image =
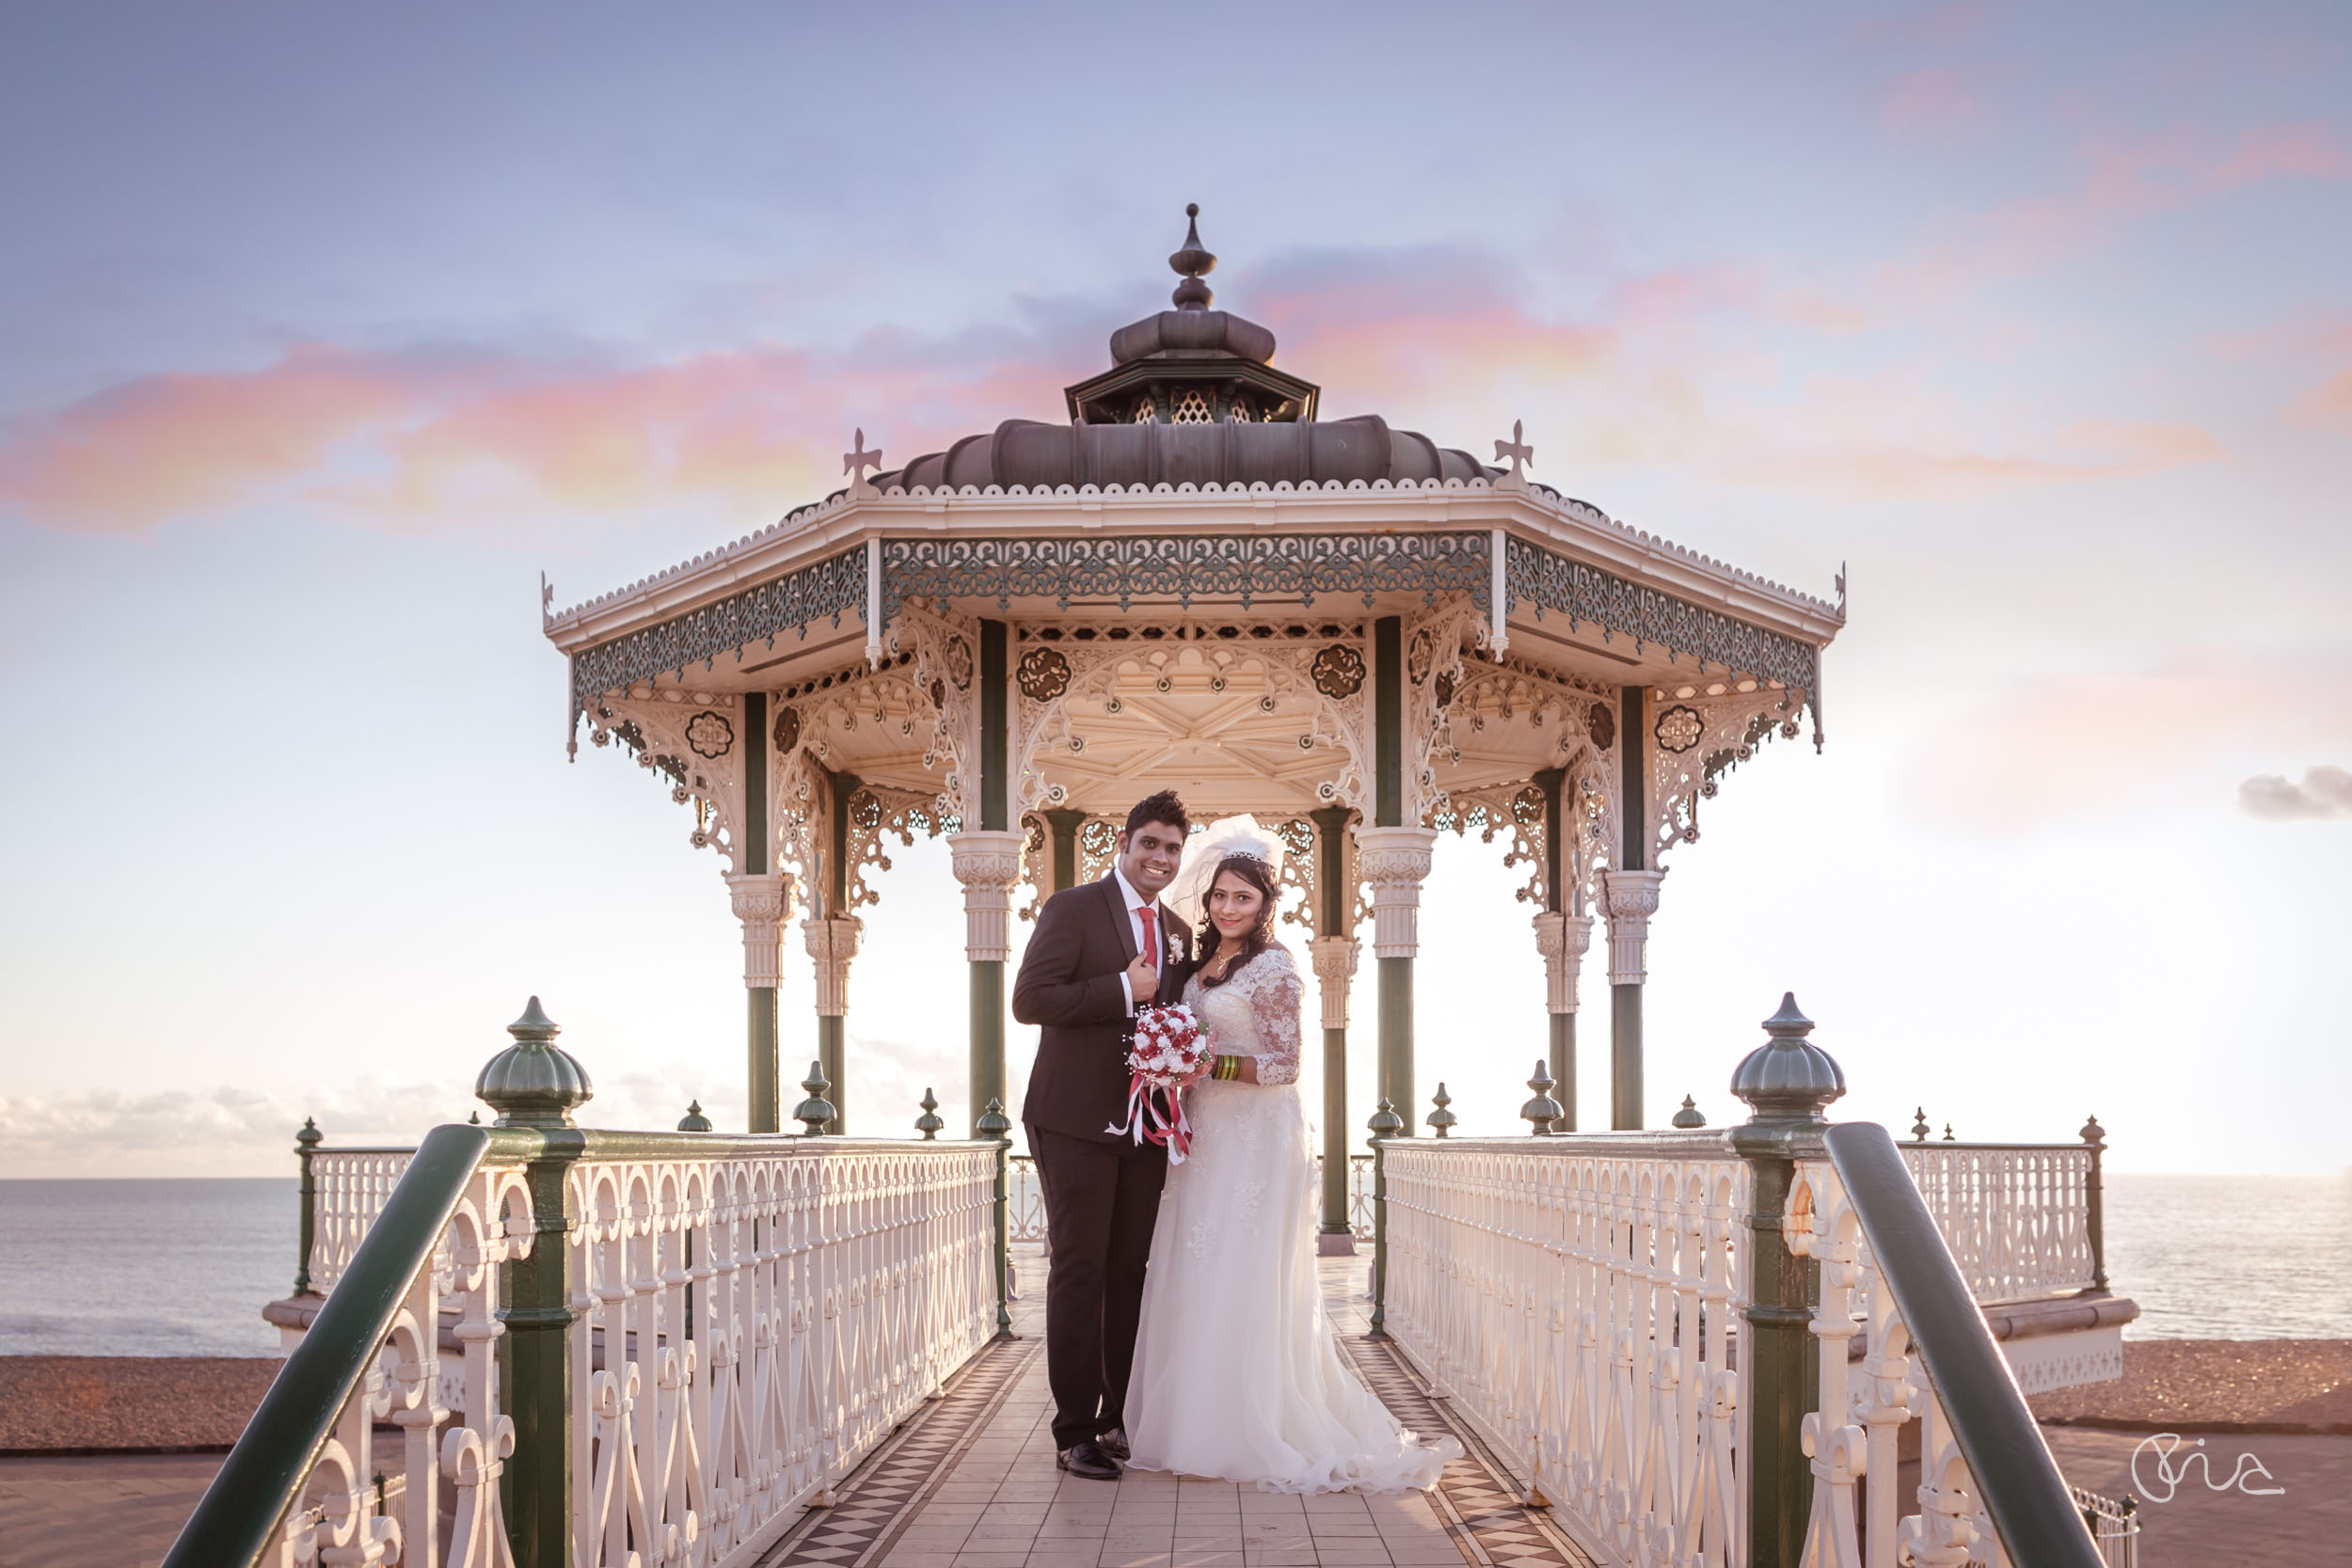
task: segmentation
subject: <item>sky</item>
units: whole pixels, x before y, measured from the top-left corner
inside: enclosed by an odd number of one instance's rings
[[[1647,1112],[1736,1119],[1728,1076],[1790,990],[1850,1081],[1837,1115],[1987,1138],[2063,1141],[2096,1112],[2119,1170],[2329,1173],[2352,1166],[2352,16],[2330,5],[1627,8],[1282,7],[802,7],[11,8],[0,31],[0,633],[19,764],[0,777],[0,1176],[283,1175],[304,1116],[339,1140],[407,1137],[472,1110],[471,1077],[536,993],[596,1083],[591,1125],[670,1126],[691,1099],[742,1124],[740,942],[713,854],[689,847],[687,813],[608,752],[565,760],[564,663],[540,636],[540,573],[566,606],[738,537],[831,490],[855,428],[898,462],[1009,417],[1061,418],[1059,388],[1104,367],[1109,331],[1164,304],[1185,201],[1200,201],[1219,303],[1275,329],[1279,367],[1321,384],[1326,418],[1368,411],[1471,449],[1524,421],[1538,478],[1654,533],[1817,594],[1847,570],[1851,620],[1826,657],[1827,749],[1777,743],[1730,779],[1669,871],[1649,952]],[[1466,1132],[1510,1132],[1546,1033],[1540,963],[1499,847],[1446,840],[1424,902],[1419,1094],[1444,1081]],[[961,916],[942,846],[898,850],[850,982],[852,1131],[903,1132],[927,1085],[964,1122]],[[1582,1103],[1607,1106],[1600,941],[1586,967]],[[814,1053],[813,989],[796,942],[781,1000],[788,1069]],[[1370,988],[1357,1001],[1353,1134],[1370,1114]]]

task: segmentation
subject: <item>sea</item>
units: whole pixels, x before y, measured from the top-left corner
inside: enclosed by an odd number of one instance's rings
[[[294,1180],[0,1180],[0,1354],[271,1356],[279,1354],[277,1332],[260,1319],[262,1306],[289,1292],[296,1265],[298,1195]],[[2352,1338],[2352,1171],[2334,1177],[2107,1176],[2106,1189],[2108,1269],[2115,1291],[2137,1301],[2142,1315],[2124,1331],[2132,1338]]]

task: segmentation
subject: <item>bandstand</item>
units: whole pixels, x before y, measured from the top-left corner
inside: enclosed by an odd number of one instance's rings
[[[775,989],[794,917],[816,976],[817,1054],[845,1132],[843,1025],[874,869],[893,835],[946,834],[967,910],[972,1115],[1005,1094],[1005,995],[1011,920],[1044,894],[1104,873],[1119,819],[1140,792],[1174,784],[1200,818],[1248,811],[1288,840],[1289,918],[1304,927],[1322,995],[1327,1231],[1344,1230],[1346,1030],[1369,914],[1381,1097],[1415,1105],[1413,1003],[1419,899],[1438,833],[1476,832],[1522,874],[1566,1128],[1573,1128],[1581,969],[1597,921],[1606,923],[1612,1128],[1642,1127],[1645,947],[1672,855],[1699,838],[1701,803],[1769,742],[1820,736],[1821,659],[1845,610],[1638,531],[1527,476],[1534,451],[1516,423],[1490,463],[1372,416],[1319,420],[1320,388],[1274,366],[1274,334],[1213,305],[1197,222],[1174,256],[1174,306],[1113,332],[1110,368],[1067,388],[1064,421],[1014,418],[891,469],[858,431],[844,489],[756,533],[546,619],[546,636],[569,657],[573,736],[630,752],[691,814],[691,843],[718,854],[745,943],[751,1132],[786,1126]]]
[[[166,1567],[643,1568],[1277,1568],[1295,1562],[1404,1568],[2133,1566],[2131,1508],[2066,1484],[2026,1395],[2119,1376],[2133,1303],[2109,1286],[2098,1121],[2069,1144],[1963,1143],[1829,1118],[1847,1080],[1791,997],[1724,1061],[1745,1121],[1643,1130],[1644,948],[1665,876],[1724,778],[1770,742],[1820,737],[1820,659],[1844,610],[1651,538],[1527,478],[1532,447],[1517,425],[1490,465],[1371,417],[1318,420],[1319,388],[1272,366],[1272,334],[1212,306],[1197,231],[1175,255],[1175,308],[1114,333],[1111,369],[1068,388],[1066,424],[1012,420],[891,470],[857,434],[846,489],[758,533],[546,621],[569,660],[572,733],[628,752],[691,812],[692,845],[717,852],[746,944],[751,1127],[720,1132],[694,1108],[674,1132],[579,1126],[592,1079],[534,996],[473,1085],[492,1120],[437,1128],[412,1148],[326,1147],[305,1126],[294,1286],[263,1314],[286,1335],[289,1360],[180,1536]],[[1332,1499],[1289,1522],[1225,1482],[1129,1472],[1114,1488],[1057,1473],[1046,1433],[1036,1275],[1053,1265],[1017,1195],[1005,1084],[1006,974],[1014,920],[1044,894],[1102,874],[1128,804],[1173,783],[1202,817],[1249,811],[1286,837],[1287,902],[1323,988],[1325,1250],[1361,1228],[1373,1261],[1323,1260],[1326,1314],[1375,1392],[1416,1430],[1465,1439],[1428,1496]],[[1412,1138],[1417,909],[1437,837],[1474,831],[1521,873],[1552,1031],[1522,1136],[1454,1137],[1442,1090],[1429,1138]],[[947,1139],[927,1095],[918,1138],[876,1136],[839,1102],[849,979],[888,839],[946,834],[969,916],[971,1138]],[[1344,1090],[1350,996],[1370,917],[1380,1072],[1366,1213],[1351,1212]],[[1597,920],[1607,931],[1612,1130],[1576,1132],[1579,977]],[[776,985],[792,923],[816,968],[818,1073],[784,1135]]]

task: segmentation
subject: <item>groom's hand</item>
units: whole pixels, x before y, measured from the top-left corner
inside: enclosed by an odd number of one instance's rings
[[[1139,955],[1127,965],[1125,973],[1129,992],[1137,1010],[1152,1006],[1155,1001],[1159,975],[1157,971],[1147,957]]]

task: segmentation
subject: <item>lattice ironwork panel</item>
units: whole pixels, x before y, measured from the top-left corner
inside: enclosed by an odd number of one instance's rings
[[[931,539],[885,541],[883,547],[883,617],[887,623],[910,595],[946,599],[993,599],[1002,610],[1016,597],[1051,599],[1065,610],[1073,599],[1115,599],[1124,610],[1138,597],[1172,598],[1187,609],[1195,597],[1237,597],[1245,610],[1258,596],[1296,596],[1311,605],[1317,595],[1359,594],[1367,605],[1381,593],[1419,592],[1429,605],[1447,593],[1467,593],[1483,616],[1491,598],[1490,535],[1480,531],[1429,534],[1214,536],[1088,539]]]
[[[763,641],[771,648],[777,635],[791,630],[804,639],[810,625],[828,618],[836,628],[844,612],[863,610],[867,593],[866,551],[862,546],[655,626],[632,632],[578,653],[572,659],[572,697],[575,721],[598,695],[700,663],[707,670],[722,654],[739,654],[750,643]]]
[[[1513,537],[1506,543],[1506,596],[1533,601],[1539,620],[1547,611],[1567,614],[1572,628],[1588,620],[1601,628],[1605,639],[1629,635],[1639,648],[1654,642],[1676,655],[1694,657],[1702,673],[1710,668],[1747,673],[1803,692],[1820,722],[1820,649],[1803,640],[1770,630],[1555,553]]]

